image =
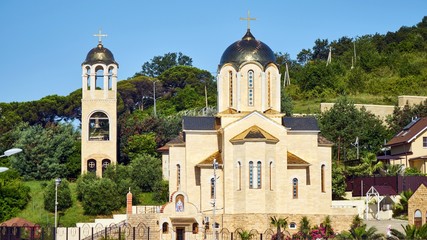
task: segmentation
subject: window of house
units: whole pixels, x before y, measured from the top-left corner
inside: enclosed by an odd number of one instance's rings
[[[298,198],[298,179],[296,178],[294,178],[292,182],[293,184],[292,183],[293,187],[293,198],[296,199]]]
[[[289,225],[289,229],[296,229],[297,228],[297,224],[295,222],[291,222]]]
[[[257,188],[260,189],[261,187],[261,161],[258,161],[257,164]]]
[[[321,192],[326,192],[325,189],[325,165],[322,165],[321,168]]]
[[[249,70],[251,71],[248,71],[248,104],[249,106],[253,106],[254,102],[254,74],[253,70]]]
[[[426,148],[427,148],[427,137],[423,137],[423,147]]]
[[[253,188],[253,163],[251,160],[249,163],[249,188]]]

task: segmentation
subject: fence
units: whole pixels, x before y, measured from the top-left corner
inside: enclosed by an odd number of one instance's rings
[[[352,196],[355,197],[361,196],[365,196],[367,191],[373,186],[390,186],[398,195],[403,191],[410,190],[414,191],[418,188],[420,184],[424,183],[427,187],[427,176],[397,176],[384,176],[362,177],[358,177],[349,179],[348,178],[346,182],[347,186],[346,191],[352,191]]]
[[[120,240],[218,240],[242,240],[240,233],[245,232],[246,236],[250,236],[250,240],[270,240],[276,236],[271,228],[263,232],[259,232],[255,230],[246,231],[242,229],[238,229],[231,231],[225,228],[219,229],[214,233],[212,229],[197,231],[188,231],[188,228],[181,227],[172,228],[164,233],[163,230],[153,230],[141,223],[137,226],[133,226],[126,224],[121,226],[111,225],[106,227],[99,225],[93,227],[89,226],[75,227],[57,227],[55,239],[55,227],[27,226],[0,226],[0,240],[88,240],[111,240],[115,239]],[[284,236],[290,236],[289,232],[284,232]]]

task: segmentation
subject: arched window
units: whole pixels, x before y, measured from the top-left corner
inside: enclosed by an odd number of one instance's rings
[[[168,223],[166,222],[165,221],[162,225],[162,233],[168,233]]]
[[[212,177],[210,181],[211,191],[210,190],[211,199],[215,198],[215,179]]]
[[[97,90],[103,90],[104,88],[104,81],[103,83],[104,77],[104,69],[100,66],[99,65],[96,69],[95,83],[96,89]]]
[[[298,198],[298,179],[296,178],[294,178],[292,182],[293,188],[293,198],[296,199]]]
[[[268,72],[267,79],[267,97],[268,107],[271,107],[271,72]]]
[[[179,164],[175,165],[177,166],[177,173],[176,171],[177,175],[177,189],[181,188],[180,187],[181,173],[181,169]]]
[[[417,209],[414,214],[414,225],[417,227],[421,227],[422,225],[422,212],[418,209]]]
[[[197,234],[198,232],[198,223],[193,223],[192,226],[192,232],[193,234]]]
[[[253,106],[254,104],[254,74],[253,70],[249,70],[248,73],[248,106]]]
[[[270,190],[272,190],[272,168],[273,162],[270,162],[269,167],[269,180]]]
[[[229,73],[229,106],[232,107],[233,105],[233,75],[232,71],[229,71],[228,75]]]
[[[325,187],[325,165],[323,165],[325,164],[321,165],[321,192],[326,192]]]
[[[289,225],[289,229],[296,229],[297,227],[296,223],[295,222],[291,222]]]
[[[108,159],[103,159],[102,162],[102,170],[103,174],[104,172],[111,163],[112,162]]]
[[[251,160],[249,163],[249,188],[253,188],[253,163]]]
[[[261,174],[262,170],[261,172],[261,161],[258,161],[257,164],[257,188],[260,189],[261,187],[261,178],[262,180],[261,176],[262,178]]]
[[[89,66],[88,65],[85,69],[86,73],[85,74],[85,78],[87,90],[90,90],[90,82],[91,76],[90,78],[91,71]]]
[[[113,67],[111,67],[108,72],[108,90],[112,90],[113,85],[112,87],[113,82],[112,84],[113,72]]]
[[[109,121],[108,117],[105,113],[101,112],[95,112],[90,116],[89,121],[89,141],[108,141],[109,139]]]
[[[92,159],[88,160],[87,164],[87,168],[88,172],[96,172],[96,160]]]
[[[241,163],[239,160],[238,165],[238,190],[241,190],[241,176],[242,178],[241,174],[241,170],[242,166],[241,167]]]

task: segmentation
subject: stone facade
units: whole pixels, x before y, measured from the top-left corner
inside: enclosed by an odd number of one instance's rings
[[[411,197],[408,202],[408,220],[409,224],[415,224],[419,226],[427,223],[427,187],[423,184],[421,184]]]

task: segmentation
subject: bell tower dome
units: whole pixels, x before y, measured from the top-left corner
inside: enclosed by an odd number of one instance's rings
[[[82,114],[81,119],[82,123],[81,142],[81,166],[82,174],[86,172],[95,172],[97,176],[101,176],[106,167],[111,164],[116,164],[117,160],[117,76],[118,64],[115,60],[111,51],[103,46],[102,42],[102,38],[108,35],[100,33],[93,35],[99,38],[97,46],[89,51],[84,62],[82,64]]]

